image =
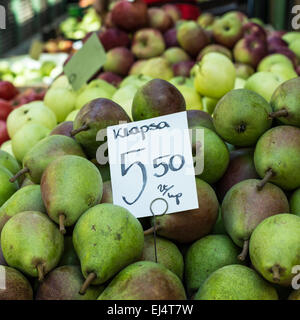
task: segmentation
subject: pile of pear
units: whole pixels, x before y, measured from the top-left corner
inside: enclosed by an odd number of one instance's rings
[[[0,150],[0,278],[5,280],[5,286],[0,286],[0,300],[187,300],[274,300],[283,299],[300,300],[300,290],[296,290],[300,261],[300,77],[283,83],[275,92],[270,103],[257,93],[246,89],[232,90],[219,101],[212,116],[200,110],[188,110],[187,115],[190,130],[201,129],[204,136],[202,151],[204,155],[204,168],[202,173],[195,176],[199,208],[192,210],[139,219],[123,207],[114,205],[108,165],[100,165],[96,160],[97,150],[107,142],[97,140],[97,132],[111,126],[131,119],[120,105],[106,98],[94,99],[83,106],[73,122],[62,122],[48,135],[27,152],[21,164],[7,152]],[[176,87],[162,79],[153,79],[139,88],[132,102],[132,119],[136,121],[179,112],[186,110],[185,99]],[[191,146],[194,154],[197,146],[196,137],[191,134]]]

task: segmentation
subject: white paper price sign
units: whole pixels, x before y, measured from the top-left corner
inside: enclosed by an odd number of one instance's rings
[[[195,173],[188,127],[186,111],[174,114],[141,121],[112,126],[107,129],[109,158],[114,205],[119,205],[126,208],[138,218],[152,215],[152,213],[158,215],[166,213],[172,213],[199,208],[195,180]]]

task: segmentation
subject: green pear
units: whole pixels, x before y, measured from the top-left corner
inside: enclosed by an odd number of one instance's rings
[[[179,278],[172,272],[163,266],[163,265],[148,261],[141,261],[130,265],[121,271],[110,283],[99,297],[98,300],[186,300],[186,296],[184,288]]]
[[[2,166],[8,169],[12,174],[16,174],[20,169],[20,166],[18,162],[12,155],[5,151],[1,150],[0,151],[0,166]]]
[[[288,81],[280,85],[274,93],[271,99],[271,106],[273,110],[271,114],[272,118],[278,118],[283,124],[295,126],[300,127],[300,77]]]
[[[73,243],[81,263],[81,269],[86,281],[80,291],[83,295],[87,287],[91,284],[101,284],[105,282],[129,264],[134,262],[140,258],[143,250],[144,240],[142,225],[139,222],[129,211],[124,208],[110,204],[100,204],[85,212],[78,221],[73,232]]]
[[[72,236],[65,236],[64,239],[64,250],[63,254],[59,263],[60,266],[64,266],[71,265],[73,266],[80,265],[80,262],[75,251],[72,239]]]
[[[9,141],[5,141],[0,147],[0,150],[4,151],[8,153],[15,158],[15,156],[12,149],[12,142],[11,140],[7,140]]]
[[[21,188],[31,185],[35,185],[35,183],[27,176],[26,175],[22,183]]]
[[[227,235],[227,234],[222,217],[222,212],[221,208],[219,208],[219,212],[217,220],[213,228],[212,233],[212,234],[221,235]]]
[[[300,216],[300,189],[297,189],[293,194],[290,200],[291,213],[296,214],[296,215]]]
[[[38,211],[46,214],[46,210],[42,199],[41,190],[39,185],[30,185],[24,187],[20,189],[16,192],[4,203],[0,209],[0,233],[8,220],[15,215],[21,212],[28,211]]]
[[[279,126],[271,129],[262,136],[257,143],[254,155],[254,161],[256,170],[260,177],[264,178],[259,187],[260,189],[268,181],[272,182],[282,188],[288,190],[293,190],[300,187],[300,168],[299,164],[300,154],[300,129],[292,126]]]
[[[180,243],[190,243],[203,237],[210,233],[217,219],[218,214],[219,204],[215,193],[211,186],[204,181],[196,178],[196,183],[199,208],[191,210],[170,214],[161,215],[155,217],[155,227],[158,235]],[[152,227],[145,231],[145,235],[152,234],[154,230],[154,217],[151,221]]]
[[[89,287],[84,295],[79,294],[80,287],[81,287],[84,281],[84,278],[81,273],[79,266],[69,265],[65,265],[67,266],[62,266],[55,269],[50,272],[45,279],[39,286],[37,290],[36,296],[36,300],[96,300],[103,290],[105,288],[101,286],[93,286]]]
[[[1,244],[4,257],[8,264],[8,265],[17,269],[32,277],[38,277],[41,282],[47,272],[54,268],[55,268],[59,261],[63,251],[64,241],[63,237],[56,226],[45,214],[35,211],[25,211],[15,215],[7,222],[2,230],[1,237]]]
[[[202,101],[203,105],[203,110],[208,113],[210,114],[214,114],[213,113],[217,104],[219,100],[217,99],[212,98],[208,97],[203,97]]]
[[[259,223],[270,216],[282,213],[289,212],[289,203],[287,197],[281,189],[271,183],[267,183],[261,191],[256,188],[260,181],[255,179],[249,179],[240,182],[233,186],[226,194],[222,204],[222,216],[225,228],[232,239],[238,246],[243,247],[243,252],[239,255],[239,259],[244,261],[248,253],[249,241],[251,234]]]
[[[214,125],[218,134],[226,141],[236,146],[249,146],[254,145],[261,135],[271,127],[272,123],[272,119],[269,118],[269,115],[272,111],[271,107],[266,100],[254,92],[246,89],[236,89],[238,90],[233,90],[225,95],[218,103],[214,111],[213,117]]]
[[[12,139],[12,146],[13,152],[16,158],[19,162],[22,162],[27,153],[41,140],[45,138],[50,133],[49,129],[41,125],[34,123],[30,123],[26,124],[16,133]]]
[[[33,291],[31,286],[29,282],[22,273],[15,269],[10,267],[1,265],[0,268],[1,281],[5,281],[4,289],[1,285],[0,290],[0,300],[33,300]]]
[[[256,270],[268,281],[285,286],[290,286],[295,275],[292,270],[295,265],[300,265],[300,258],[299,254],[300,250],[300,242],[298,241],[300,232],[300,217],[295,215],[286,213],[272,216],[261,222],[254,231],[250,240],[250,255],[251,261]]]
[[[228,265],[219,269],[210,275],[203,284],[197,293],[194,299],[197,300],[278,300],[278,295],[275,289],[267,282],[262,279],[254,270],[242,265]]]
[[[59,224],[61,233],[65,233],[65,226],[72,226],[85,211],[99,203],[101,199],[103,187],[101,175],[95,165],[89,161],[81,157],[73,155],[66,155],[56,159],[49,164],[44,172],[41,181],[41,185],[42,197],[49,217],[55,222]]]
[[[85,155],[82,150],[78,143],[73,139],[69,137],[62,135],[52,135],[43,139],[36,144],[26,155],[23,160],[23,169],[16,174],[14,180],[24,173],[28,173],[30,178],[34,183],[39,184],[41,180],[42,175],[48,165],[53,161],[62,156],[67,155],[74,155],[79,156],[85,158]]]
[[[166,239],[157,236],[154,242],[154,235],[146,235],[144,242],[144,247],[141,260],[146,261],[151,261],[156,262],[155,253],[155,246],[156,244],[157,259],[157,263],[161,264],[178,276],[182,280],[183,276],[184,264],[183,257],[177,246],[172,242]]]
[[[185,280],[188,292],[190,296],[194,295],[203,284],[206,279],[215,271],[227,265],[238,264],[240,263],[237,257],[239,249],[231,240],[227,235],[209,235],[193,243],[189,248],[185,256]]]
[[[75,110],[70,113],[69,114],[66,118],[65,121],[74,121],[76,117],[80,110]]]
[[[0,165],[0,208],[18,189],[18,182],[9,183],[11,182],[9,181],[13,176],[11,172],[7,169],[4,167]]]
[[[73,126],[74,129],[71,134],[75,137],[76,141],[82,145],[87,154],[91,158],[96,158],[96,152],[100,145],[104,143],[104,141],[97,141],[97,135],[100,130],[106,130],[107,126],[118,125],[120,121],[126,122],[130,122],[130,119],[126,113],[121,106],[108,99],[100,98],[92,101],[84,106],[77,115],[74,121]]]

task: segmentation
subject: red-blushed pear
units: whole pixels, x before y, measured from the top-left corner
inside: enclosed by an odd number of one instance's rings
[[[160,30],[162,32],[164,32],[171,28],[173,24],[172,18],[162,9],[153,7],[155,8],[149,8],[148,11],[148,19],[149,27],[152,28]]]
[[[189,77],[190,76],[190,72],[193,67],[195,64],[195,62],[193,61],[182,61],[173,65],[172,67],[174,75],[175,76]]]
[[[165,44],[164,39],[162,35],[159,30],[148,28],[144,28],[146,29],[141,29],[135,33],[133,38],[131,50],[136,57],[140,59],[147,59],[159,56],[165,51]]]
[[[252,22],[246,23],[243,27],[244,36],[246,37],[248,36],[252,36],[261,40],[266,40],[267,36],[265,31],[264,28],[257,24]]]
[[[202,49],[196,59],[196,61],[200,61],[203,57],[206,54],[211,52],[215,52],[223,54],[229,58],[231,61],[233,58],[231,51],[227,48],[221,45],[217,44],[212,44],[207,46],[203,49]]]
[[[106,61],[103,67],[104,71],[108,71],[113,72],[119,75],[123,76],[127,75],[131,67],[134,62],[134,57],[131,51],[128,49],[124,47],[118,47],[112,49],[107,53],[106,57]]]
[[[208,38],[206,34],[200,26],[194,21],[186,21],[188,22],[184,22],[178,27],[177,34],[177,39],[181,47],[188,53],[193,57],[197,56],[202,48],[204,48],[209,42]]]
[[[248,36],[238,41],[233,50],[235,61],[243,63],[248,64],[255,68],[258,64],[268,53],[267,45],[265,41],[260,39],[253,36]]]
[[[123,80],[122,77],[112,72],[108,71],[107,72],[103,72],[98,75],[98,78],[104,80],[109,83],[116,87],[118,87],[122,80]]]
[[[135,0],[133,1],[121,0],[114,6],[111,12],[112,23],[118,27],[124,30],[129,31],[134,31],[146,26],[148,21],[148,17],[147,6],[143,0]]]
[[[252,75],[256,72],[255,71],[254,68],[249,65],[241,63],[235,63],[236,73],[237,78],[247,79]]]
[[[61,123],[51,131],[49,135],[64,135],[70,137],[71,137],[71,132],[73,129],[73,121],[65,121]]]
[[[162,6],[162,8],[171,18],[174,23],[179,20],[181,19],[181,13],[179,9],[174,5],[170,4],[165,4],[167,5]]]
[[[99,38],[106,52],[107,51],[116,47],[128,47],[130,43],[129,35],[125,32],[116,28],[107,28],[109,29],[104,29],[99,32]]]
[[[177,31],[176,27],[174,27],[165,32],[163,36],[164,36],[165,43],[167,48],[171,47],[175,47],[179,46],[179,44],[177,38]]]
[[[206,12],[203,13],[198,17],[197,22],[202,28],[205,28],[212,25],[214,21],[214,19],[215,19],[213,14]]]
[[[203,127],[205,127],[213,131],[215,131],[214,125],[213,124],[213,120],[211,116],[206,112],[199,110],[187,110],[187,115],[188,125],[190,129],[195,129]]]
[[[244,180],[251,179],[255,179],[260,178],[256,172],[253,158],[254,154],[254,149],[248,148],[243,148],[239,149],[230,151],[230,162],[228,167],[225,173],[222,178],[218,181],[217,186],[217,190],[216,192],[219,200],[222,201],[228,191],[235,185],[240,182]]]
[[[243,37],[243,27],[242,23],[237,17],[231,16],[229,18],[225,16],[215,22],[213,26],[213,36],[216,42],[229,48],[232,48],[236,43],[239,40]]]

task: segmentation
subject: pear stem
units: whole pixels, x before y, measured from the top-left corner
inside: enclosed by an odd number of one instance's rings
[[[157,226],[153,226],[148,229],[144,231],[144,236],[153,234],[155,230],[156,232],[158,229],[158,227]]]
[[[65,220],[65,216],[64,214],[60,214],[59,217],[59,227],[60,231],[63,235],[66,233],[65,224],[64,226]]]
[[[39,264],[35,267],[37,267],[38,275],[38,281],[40,282],[44,280],[44,266],[43,264]]]
[[[274,174],[273,170],[272,169],[268,169],[266,172],[265,176],[257,185],[257,190],[260,191],[263,189],[263,188],[268,182],[272,177]]]
[[[25,174],[30,172],[30,170],[26,167],[23,168],[23,169],[16,173],[16,175],[15,175],[11,178],[8,180],[12,183],[13,183],[20,177]]]
[[[89,273],[89,274],[85,281],[80,289],[79,294],[84,295],[86,292],[88,288],[93,281],[93,280],[97,278],[97,277],[96,273],[92,272],[93,273]]]
[[[71,134],[72,137],[83,131],[87,131],[89,128],[90,127],[86,124],[81,127],[75,130],[72,130],[70,134]]]
[[[284,107],[283,109],[273,112],[269,114],[269,117],[273,119],[274,118],[286,117],[290,114],[288,112]]]
[[[245,261],[246,258],[248,254],[249,246],[249,240],[245,240],[243,244],[243,248],[241,253],[242,254],[238,255],[238,259],[241,261]]]
[[[277,265],[273,265],[271,271],[272,269],[273,279],[276,282],[280,281],[280,267]]]

